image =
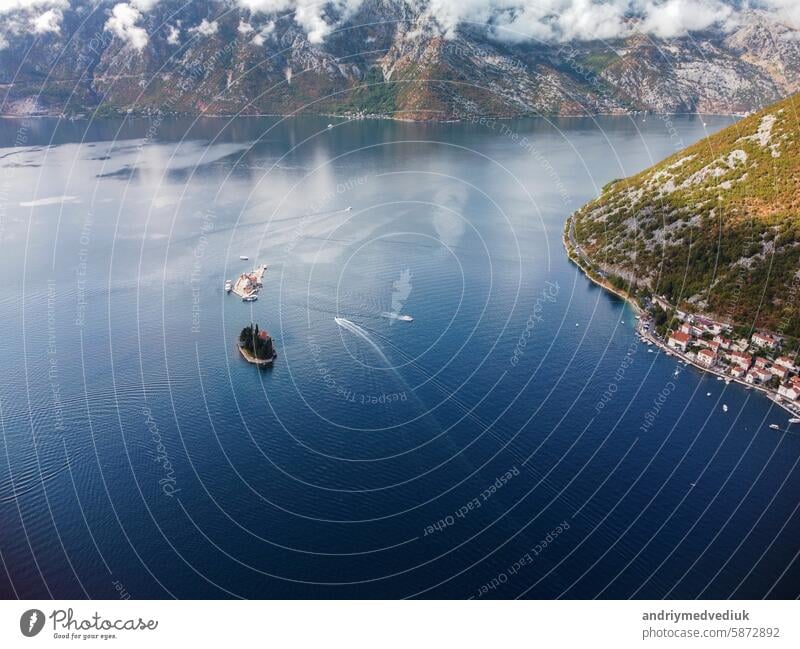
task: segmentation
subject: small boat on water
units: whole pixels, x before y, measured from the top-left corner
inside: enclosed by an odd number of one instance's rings
[[[719,376],[718,375],[716,381],[722,381],[724,380],[723,377]]]
[[[792,424],[800,423],[800,418],[791,418],[787,421]]]
[[[727,404],[723,404],[723,406],[722,407],[724,412],[728,412],[728,408]]]
[[[345,211],[348,212],[352,211],[352,206],[349,206],[345,208]]]
[[[725,379],[725,383],[728,384],[730,384],[731,380],[732,379]]]
[[[225,281],[224,290],[229,293],[231,292],[233,285],[233,281],[229,279]]]
[[[707,395],[705,396],[711,396],[711,392],[707,392]]]
[[[253,302],[257,300],[259,295],[255,294],[250,294],[245,296],[242,299],[243,302]]]
[[[382,317],[395,320],[406,322],[413,322],[413,317],[409,315],[402,315],[392,312],[382,312]]]
[[[239,259],[245,261],[249,259],[250,258],[246,255],[241,255],[240,254]]]
[[[773,424],[775,423],[769,425],[769,428],[775,430],[779,430],[780,428],[781,427],[777,424]]]

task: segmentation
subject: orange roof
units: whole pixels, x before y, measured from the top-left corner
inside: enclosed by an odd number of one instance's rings
[[[670,338],[682,343],[690,342],[691,336],[687,334],[680,332],[675,332],[670,335]]]

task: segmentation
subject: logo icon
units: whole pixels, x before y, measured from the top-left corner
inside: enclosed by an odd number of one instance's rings
[[[42,629],[45,623],[45,616],[43,612],[37,609],[31,609],[24,612],[20,619],[20,629],[23,635],[27,637],[32,637],[37,635]]]

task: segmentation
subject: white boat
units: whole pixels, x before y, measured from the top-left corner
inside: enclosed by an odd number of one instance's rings
[[[731,382],[731,379],[725,379],[725,383],[728,384]]]
[[[769,428],[775,430],[779,430],[780,428],[781,427],[777,424],[773,424],[775,423],[769,425]]]
[[[333,128],[333,124],[330,124],[330,122],[327,126],[328,129],[332,129]]]
[[[345,211],[348,212],[352,211],[352,206],[349,206],[345,208]]]
[[[707,396],[711,396],[711,392],[707,392]]]
[[[723,404],[723,408],[722,406],[724,412],[728,412],[728,408],[727,404]]]
[[[788,421],[788,422],[793,424],[800,423],[800,418],[790,418]]]
[[[717,376],[717,381],[722,381],[724,380],[723,377],[719,376]]]
[[[409,315],[402,315],[392,312],[382,312],[382,317],[386,318],[400,321],[409,322],[413,321],[413,317]]]
[[[231,292],[233,285],[232,280],[229,279],[225,281],[225,283],[224,288],[227,293]]]
[[[648,353],[653,353],[653,350],[652,349],[648,349]]]
[[[249,259],[250,258],[246,255],[241,255],[240,254],[239,259],[245,261]]]
[[[242,299],[243,302],[253,302],[257,300],[258,298],[257,294],[251,294],[244,296]]]

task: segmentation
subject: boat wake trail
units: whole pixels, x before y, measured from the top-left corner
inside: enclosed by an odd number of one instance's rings
[[[391,363],[384,353],[380,346],[374,342],[367,332],[360,326],[345,318],[339,317],[333,317],[336,324],[361,338],[370,345],[381,358],[390,367]]]

